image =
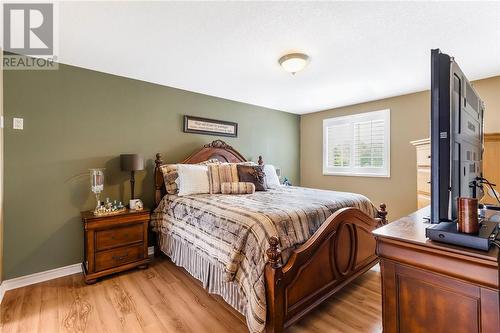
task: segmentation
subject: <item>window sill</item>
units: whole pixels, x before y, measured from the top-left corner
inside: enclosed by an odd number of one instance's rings
[[[344,172],[346,173],[340,172],[331,172],[323,171],[323,175],[326,176],[338,176],[351,177],[349,176],[358,177],[365,177],[384,178],[390,178],[390,174],[378,174],[366,173],[362,173],[348,172],[350,173]]]

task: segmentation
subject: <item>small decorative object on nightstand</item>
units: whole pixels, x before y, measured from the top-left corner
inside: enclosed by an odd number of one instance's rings
[[[96,207],[94,211],[95,214],[97,215],[101,208],[100,194],[103,190],[104,186],[104,169],[102,168],[93,168],[95,169],[90,169],[90,175],[91,191],[95,194],[96,198]]]
[[[126,211],[112,215],[106,216],[95,216],[92,210],[81,213],[84,230],[84,260],[82,266],[85,282],[89,284],[95,283],[98,278],[114,273],[137,267],[142,268],[146,268],[149,262],[148,253],[148,227],[150,219],[150,212],[148,208],[141,211],[131,211],[127,209]]]
[[[143,204],[142,200],[138,199],[131,199],[130,201],[129,208],[132,210],[142,210],[143,208]]]

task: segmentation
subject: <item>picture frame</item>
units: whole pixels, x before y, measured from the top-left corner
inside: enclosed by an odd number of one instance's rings
[[[191,133],[209,135],[218,136],[233,137],[237,137],[238,133],[238,123],[234,122],[205,118],[193,116],[185,115],[184,120],[183,131],[186,133]]]

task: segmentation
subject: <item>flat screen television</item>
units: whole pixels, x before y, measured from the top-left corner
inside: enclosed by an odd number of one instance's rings
[[[483,189],[477,185],[482,176],[483,136],[483,126],[484,104],[479,96],[454,59],[447,54],[441,53],[439,49],[433,49],[431,53],[431,211],[430,222],[435,223],[455,221],[457,217],[457,197],[483,198]]]

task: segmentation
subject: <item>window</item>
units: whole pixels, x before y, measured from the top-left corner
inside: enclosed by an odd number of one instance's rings
[[[365,176],[390,177],[390,109],[384,110],[327,119],[323,119],[323,174],[328,175]]]

